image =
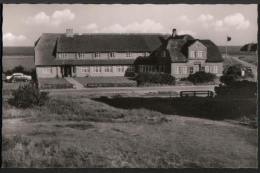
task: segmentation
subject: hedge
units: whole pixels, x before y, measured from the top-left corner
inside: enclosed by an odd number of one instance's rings
[[[157,84],[162,84],[171,85],[175,85],[175,77],[171,76],[170,74],[164,73],[140,73],[135,77],[135,81],[136,80],[138,85],[147,85],[152,84],[150,85]]]
[[[232,82],[227,85],[220,85],[217,87],[215,87],[216,96],[219,97],[225,97],[242,98],[249,98],[256,97],[257,90],[257,86],[256,82],[252,82],[244,80],[242,81],[236,81]]]
[[[187,79],[191,82],[195,84],[198,83],[204,83],[214,81],[214,80],[216,77],[216,75],[211,73],[207,73],[203,71],[200,71],[193,74],[190,74]]]

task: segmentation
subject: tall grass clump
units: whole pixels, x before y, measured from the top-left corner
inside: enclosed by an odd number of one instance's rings
[[[47,92],[41,92],[38,88],[35,83],[30,83],[28,84],[22,85],[17,89],[12,92],[12,96],[13,96],[10,100],[9,98],[9,103],[14,106],[20,108],[27,108],[35,106],[40,106],[44,105],[44,104],[49,97]]]

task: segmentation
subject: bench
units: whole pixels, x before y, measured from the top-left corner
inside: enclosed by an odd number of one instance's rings
[[[214,92],[212,91],[181,91],[180,93],[180,97],[204,97],[202,96],[207,97],[212,97],[214,96]]]

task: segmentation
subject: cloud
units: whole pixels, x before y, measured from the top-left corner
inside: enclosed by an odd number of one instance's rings
[[[13,33],[7,32],[9,33],[4,33],[3,36],[3,44],[6,45],[11,45],[18,42],[21,42],[27,39],[24,35],[14,35]]]
[[[250,25],[250,24],[249,20],[245,20],[247,19],[240,13],[237,13],[232,15],[226,16],[223,20],[223,22],[228,26],[233,26],[238,30],[239,30],[242,29],[240,30],[247,29]]]
[[[9,42],[16,41],[22,41],[26,39],[27,38],[23,35],[15,35],[9,32],[4,34],[3,35],[3,40],[4,42],[7,41],[11,41]]]
[[[136,33],[140,32],[141,33],[150,33],[163,32],[164,27],[163,26],[161,23],[153,21],[154,20],[149,19],[145,19],[142,23],[134,22],[124,26],[120,24],[114,24],[110,26],[102,28],[99,32],[112,33],[125,33],[129,32]]]
[[[89,24],[85,26],[81,27],[86,30],[96,31],[98,29],[98,25],[96,23],[93,23]]]
[[[27,21],[26,19],[26,23],[30,24],[28,23],[43,24],[48,24],[50,21],[50,17],[48,15],[47,16],[45,12],[41,12],[37,13],[35,16],[31,17],[28,17]]]
[[[40,12],[33,16],[28,17],[25,21],[25,23],[30,24],[35,24],[39,25],[44,24],[48,24],[52,25],[57,26],[63,23],[74,20],[75,18],[75,14],[73,13],[68,9],[63,9],[65,10],[58,10],[54,12],[53,13],[53,14],[49,16],[44,12]]]
[[[184,15],[181,16],[176,19],[179,20],[181,22],[183,22],[187,24],[190,24],[192,21],[190,18]]]
[[[236,13],[227,16],[220,20],[214,21],[212,24],[212,25],[216,31],[225,31],[229,29],[243,30],[248,28],[250,25],[250,24],[249,20],[245,20],[247,19],[240,13]]]
[[[192,36],[196,36],[198,34],[196,32],[189,30],[180,30],[180,32],[179,30],[177,34],[179,35],[188,34]]]
[[[212,24],[213,19],[214,21],[214,16],[213,16],[210,14],[201,14],[201,15],[197,17],[197,21],[201,22],[201,26],[205,28],[209,28]]]
[[[65,9],[60,11],[55,11],[52,15],[51,17],[52,21],[52,22],[54,25],[58,25],[65,22],[74,20],[75,16],[74,12],[73,14],[69,9]]]
[[[201,14],[198,18],[199,21],[203,22],[212,21],[214,18],[215,17],[209,14]]]
[[[225,22],[224,24],[223,20],[218,20],[214,22],[213,25],[215,30],[218,31],[226,31],[228,29],[226,25],[225,27]]]

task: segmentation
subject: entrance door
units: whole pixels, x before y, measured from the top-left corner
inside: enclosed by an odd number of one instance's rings
[[[72,76],[72,72],[71,68],[72,70],[71,66],[67,65],[62,67],[63,68],[62,72],[63,70],[63,77],[71,77]]]

